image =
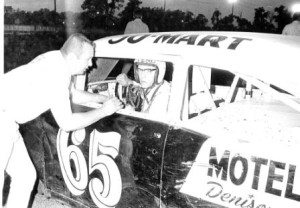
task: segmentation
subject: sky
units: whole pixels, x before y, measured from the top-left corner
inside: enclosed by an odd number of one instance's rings
[[[178,9],[184,11],[191,11],[196,15],[200,13],[205,15],[209,19],[210,19],[215,9],[218,9],[222,14],[222,16],[226,16],[232,12],[232,4],[228,3],[228,0],[142,0],[143,2],[142,7],[157,7],[164,8],[164,2],[166,6],[165,9],[175,10]],[[293,3],[300,3],[300,0],[238,0],[233,6],[233,11],[235,15],[239,15],[252,21],[254,16],[254,9],[260,7],[264,7],[268,11],[274,11],[274,8],[283,5],[287,8],[290,8]],[[54,9],[54,0],[4,0],[4,6],[11,6],[15,9],[19,9],[27,11],[33,11],[38,10],[42,8]],[[66,11],[71,11],[78,12],[82,11],[81,6],[84,0],[56,0],[57,4],[57,12]]]

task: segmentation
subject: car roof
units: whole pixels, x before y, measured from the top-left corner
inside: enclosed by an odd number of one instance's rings
[[[245,32],[222,32],[202,31],[200,32],[171,32],[131,34],[112,36],[99,39],[94,41],[96,45],[95,54],[96,57],[120,58],[142,58],[162,60],[166,61],[174,59],[179,59],[190,64],[226,70],[236,74],[262,81],[276,86],[300,98],[300,84],[298,77],[300,69],[300,65],[298,60],[300,52],[300,37],[292,36],[286,36],[274,34],[253,33]]]

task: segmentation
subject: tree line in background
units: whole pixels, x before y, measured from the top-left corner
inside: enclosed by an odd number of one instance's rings
[[[254,19],[251,21],[241,16],[230,14],[224,17],[221,12],[216,9],[210,18],[210,25],[209,20],[205,15],[201,14],[195,15],[189,11],[184,12],[179,10],[172,11],[161,8],[140,7],[143,1],[139,0],[129,0],[125,7],[124,0],[103,0],[99,1],[89,0],[85,0],[81,6],[84,11],[80,13],[64,12],[59,13],[48,9],[42,9],[38,11],[30,12],[22,11],[18,10],[10,13],[5,13],[4,22],[6,24],[37,25],[58,27],[65,28],[66,26],[75,28],[77,31],[101,29],[104,31],[109,31],[114,34],[118,34],[123,32],[128,21],[132,20],[132,13],[137,8],[141,8],[143,15],[143,20],[149,27],[150,31],[154,32],[169,31],[200,31],[204,30],[225,31],[244,31],[270,33],[281,33],[284,26],[292,21],[292,16],[286,7],[282,5],[274,9],[274,11],[267,11],[262,7],[255,8],[255,12]]]

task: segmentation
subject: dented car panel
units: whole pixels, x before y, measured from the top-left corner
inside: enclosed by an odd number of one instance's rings
[[[247,207],[260,208],[264,207],[277,208],[286,207],[295,208],[300,206],[300,163],[299,159],[300,139],[300,83],[297,76],[299,69],[297,58],[300,51],[300,39],[296,37],[285,37],[278,35],[231,32],[170,32],[164,33],[133,34],[108,37],[95,41],[96,47],[95,56],[97,68],[88,75],[84,89],[94,93],[118,97],[126,104],[128,98],[127,89],[117,84],[114,77],[121,72],[122,61],[132,61],[137,58],[158,60],[167,62],[165,78],[170,84],[169,101],[166,115],[141,113],[123,109],[83,129],[71,132],[65,132],[59,129],[49,110],[38,118],[20,127],[30,154],[37,169],[39,177],[45,186],[45,190],[54,197],[64,200],[74,207],[187,207],[234,208]],[[87,111],[93,108],[98,108],[102,105],[90,103],[82,106],[73,105],[73,111]]]

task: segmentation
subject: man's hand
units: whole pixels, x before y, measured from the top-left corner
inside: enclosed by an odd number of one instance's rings
[[[108,99],[102,106],[102,110],[104,111],[107,116],[111,115],[117,111],[123,108],[124,106],[122,102],[118,99],[115,97]]]
[[[121,74],[117,76],[117,79],[116,77],[117,82],[123,86],[127,86],[131,84],[132,84],[132,80],[128,78],[126,74],[122,73]]]
[[[127,110],[131,111],[135,111],[135,109],[132,105],[128,104],[127,104],[125,108]]]

